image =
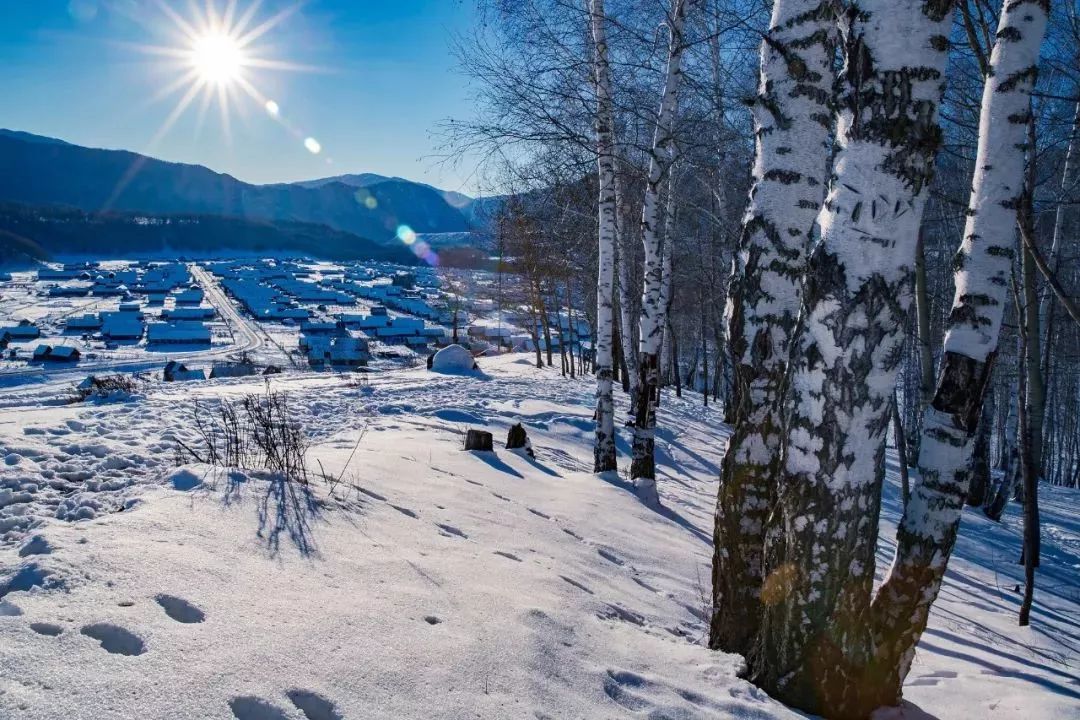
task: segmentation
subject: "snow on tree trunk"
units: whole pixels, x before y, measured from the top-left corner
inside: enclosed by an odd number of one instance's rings
[[[659,374],[659,353],[664,323],[666,306],[662,304],[661,218],[660,187],[665,175],[670,169],[674,155],[674,123],[678,91],[682,77],[682,60],[685,49],[683,32],[687,14],[700,0],[677,0],[669,20],[669,50],[665,79],[650,154],[640,227],[645,254],[645,273],[639,318],[638,381],[631,470],[631,477],[640,499],[649,504],[659,504],[655,478],[654,442]]]
[[[594,49],[594,66],[597,103],[595,126],[598,160],[599,188],[599,230],[597,304],[597,328],[595,346],[595,372],[597,379],[596,429],[594,451],[594,472],[617,471],[614,421],[613,379],[613,295],[614,291],[616,224],[614,133],[610,74],[605,27],[604,0],[590,0],[590,20]]]
[[[883,701],[897,701],[933,603],[937,596],[955,540],[968,487],[968,475],[973,439],[999,338],[1014,251],[1017,203],[1024,179],[1025,128],[1048,11],[1048,0],[1005,0],[991,57],[991,73],[984,87],[974,179],[964,237],[956,258],[956,290],[944,345],[944,355],[933,402],[924,415],[917,476],[910,500],[897,531],[897,550],[893,565],[873,604],[878,664],[884,674]]]
[[[757,148],[753,179],[726,309],[729,347],[734,361],[736,411],[734,431],[724,458],[715,516],[713,572],[713,613],[710,636],[711,648],[746,654],[758,627],[764,525],[772,494],[780,451],[781,389],[799,304],[799,289],[809,247],[809,233],[825,195],[832,117],[831,94],[834,77],[832,58],[836,40],[834,15],[828,0],[776,0],[769,31],[762,45],[758,95],[753,107]]]
[[[789,416],[778,498],[766,531],[762,627],[750,660],[753,679],[773,696],[795,707],[831,718],[865,718],[876,704],[861,674],[873,653],[868,625],[887,434],[896,375],[903,358],[918,233],[941,134],[936,118],[943,93],[952,0],[864,0],[848,7],[840,21],[845,61],[838,101],[837,148],[829,193],[817,221],[821,237],[811,254],[803,293],[800,335],[791,355]]]

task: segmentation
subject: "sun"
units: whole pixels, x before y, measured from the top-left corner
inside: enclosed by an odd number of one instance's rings
[[[228,34],[219,32],[212,32],[196,36],[192,42],[190,62],[199,79],[210,85],[224,86],[234,83],[241,77],[242,70],[247,60],[241,47],[236,39]]]
[[[322,148],[308,133],[291,126],[278,102],[264,94],[260,87],[267,73],[298,71],[318,71],[322,69],[267,56],[267,51],[282,44],[267,45],[263,38],[301,8],[304,0],[286,0],[286,5],[270,17],[261,17],[259,12],[264,0],[188,0],[186,11],[176,7],[184,3],[161,0],[146,0],[146,4],[161,11],[139,17],[148,33],[165,41],[161,44],[133,44],[135,50],[160,58],[159,68],[174,76],[146,101],[147,106],[178,94],[175,105],[162,122],[150,143],[152,148],[193,105],[197,108],[196,133],[201,132],[205,116],[212,105],[217,105],[226,142],[231,142],[231,117],[235,112],[243,116],[248,108],[257,107],[288,131],[312,154],[318,154]]]

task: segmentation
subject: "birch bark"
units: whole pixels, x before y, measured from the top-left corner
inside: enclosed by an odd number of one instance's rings
[[[1005,0],[990,61],[991,72],[984,87],[975,173],[964,236],[956,260],[956,290],[944,346],[944,356],[933,401],[924,414],[917,478],[897,532],[897,549],[893,565],[873,604],[878,665],[886,675],[883,688],[888,702],[898,700],[932,604],[937,596],[955,540],[968,485],[969,464],[975,431],[998,343],[1014,252],[1017,205],[1024,180],[1025,133],[1041,44],[1049,10],[1049,0]]]
[[[594,472],[617,471],[612,372],[613,304],[615,269],[616,218],[614,132],[611,85],[605,24],[606,19],[603,0],[590,0],[589,8],[591,32],[594,46],[594,68],[597,103],[595,130],[597,146],[599,182],[599,228],[597,304],[597,329],[595,347],[595,366],[597,381],[596,425],[594,451]]]
[[[773,494],[780,452],[781,394],[799,304],[799,290],[809,248],[809,233],[825,196],[832,117],[833,56],[836,40],[835,17],[829,0],[776,0],[768,32],[761,46],[759,89],[753,107],[756,142],[753,184],[744,218],[726,312],[729,350],[735,365],[735,426],[724,457],[714,520],[713,605],[709,644],[711,648],[746,654],[758,628],[764,525]]]
[[[661,228],[662,210],[660,202],[661,183],[670,169],[674,154],[674,124],[678,92],[682,79],[682,61],[685,50],[684,29],[687,16],[700,0],[676,0],[669,21],[669,51],[661,100],[649,156],[649,164],[640,226],[645,255],[645,273],[639,319],[638,358],[638,387],[635,415],[631,477],[639,498],[647,504],[659,505],[659,498],[656,486],[654,448],[659,369],[659,353],[663,328],[664,308],[661,304],[662,286]]]
[[[763,628],[750,660],[753,679],[775,697],[804,710],[832,718],[864,718],[879,704],[863,674],[874,653],[868,621],[873,580],[886,439],[896,375],[902,361],[919,229],[941,135],[937,120],[942,95],[952,12],[952,0],[861,0],[847,5],[840,23],[845,63],[838,102],[837,147],[830,190],[817,221],[821,238],[810,255],[800,318],[801,332],[791,358],[789,411],[779,495],[766,532]]]

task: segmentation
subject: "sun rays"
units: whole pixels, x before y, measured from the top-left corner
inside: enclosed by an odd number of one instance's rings
[[[220,127],[227,142],[231,142],[233,113],[243,114],[252,107],[259,108],[293,135],[312,155],[322,151],[319,143],[289,125],[279,104],[260,90],[260,76],[273,72],[318,70],[269,55],[268,36],[299,9],[302,3],[296,2],[273,14],[263,13],[263,0],[252,0],[245,5],[239,0],[207,0],[203,3],[191,0],[184,11],[176,10],[177,3],[155,0],[155,32],[164,29],[166,42],[159,44],[142,44],[134,46],[139,52],[159,58],[167,71],[176,75],[147,100],[151,104],[175,98],[174,103],[154,135],[151,144],[159,142],[188,111],[196,112],[195,133],[201,133],[212,107],[216,106]]]

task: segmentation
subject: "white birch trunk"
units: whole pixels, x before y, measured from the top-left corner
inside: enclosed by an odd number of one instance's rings
[[[879,664],[892,673],[888,687],[897,701],[936,596],[955,540],[968,487],[968,473],[974,437],[996,350],[1006,302],[1015,244],[1018,204],[1024,180],[1026,133],[1030,96],[1036,77],[1040,46],[1047,25],[1048,0],[1005,0],[990,61],[991,72],[984,87],[975,172],[964,237],[957,256],[956,291],[944,345],[944,356],[933,402],[924,415],[917,475],[909,502],[897,531],[897,552],[891,569],[874,602]]]
[[[752,668],[754,680],[775,697],[809,712],[833,718],[865,718],[873,708],[874,683],[864,680],[865,665],[872,658],[868,617],[872,589],[886,439],[896,375],[902,360],[919,228],[941,134],[936,118],[943,93],[952,2],[916,0],[863,0],[841,18],[845,63],[837,127],[837,150],[829,193],[817,221],[821,238],[811,254],[803,294],[800,337],[791,358],[789,419],[778,501],[767,529],[762,629]]]
[[[664,310],[660,305],[662,280],[660,186],[672,163],[675,149],[674,124],[677,106],[677,96],[682,78],[682,61],[685,49],[684,30],[687,15],[700,0],[676,0],[669,19],[669,51],[664,83],[649,158],[649,164],[640,226],[645,255],[645,271],[639,319],[638,356],[638,392],[636,404],[631,474],[639,499],[648,504],[659,505],[659,498],[656,486],[654,449],[655,437],[655,415],[658,389],[659,353],[663,330]]]
[[[633,340],[634,336],[634,300],[631,290],[631,269],[633,255],[632,251],[631,234],[625,220],[626,216],[625,195],[623,188],[622,177],[616,162],[615,177],[617,254],[617,263],[620,323],[621,350],[626,367],[631,403],[631,415],[633,416],[638,395],[638,377],[636,344]]]
[[[595,343],[595,364],[597,383],[596,429],[594,451],[594,472],[617,471],[614,421],[613,378],[613,303],[615,267],[616,218],[614,132],[611,85],[605,26],[606,19],[603,0],[590,0],[590,22],[594,48],[594,68],[597,99],[596,130],[599,182],[599,230],[597,304],[597,329]]]
[[[799,289],[809,249],[809,233],[825,196],[832,117],[833,54],[836,46],[835,16],[828,0],[775,0],[768,34],[761,46],[760,73],[757,98],[753,106],[756,146],[753,183],[742,227],[739,252],[734,259],[731,286],[725,313],[730,351],[735,364],[735,428],[725,453],[715,514],[713,573],[713,611],[709,647],[746,655],[758,628],[764,525],[774,487],[780,451],[781,390],[799,305]]]

